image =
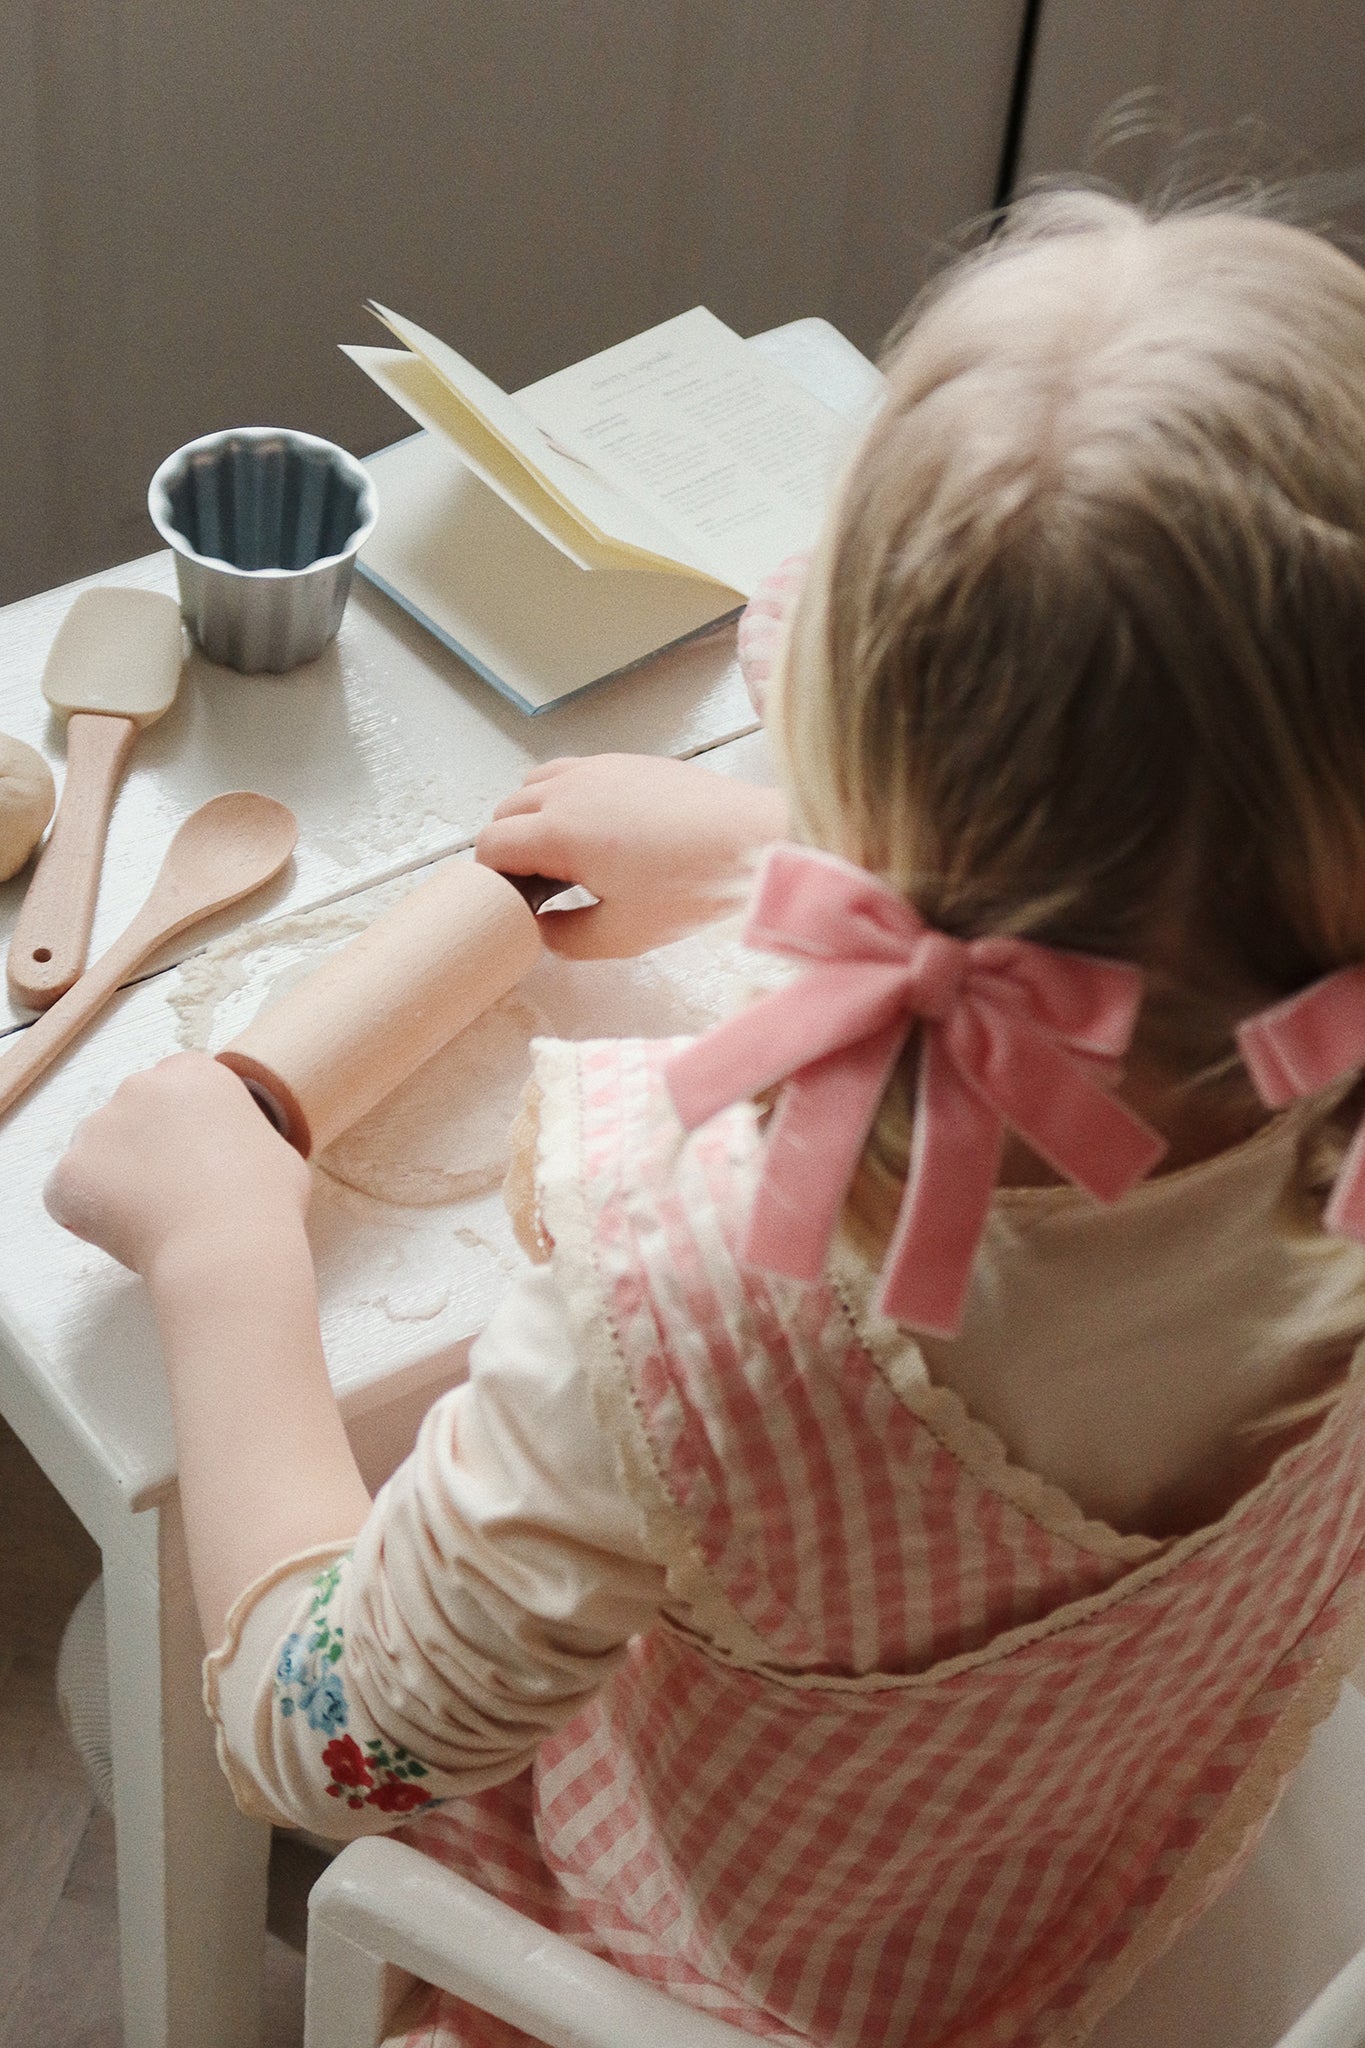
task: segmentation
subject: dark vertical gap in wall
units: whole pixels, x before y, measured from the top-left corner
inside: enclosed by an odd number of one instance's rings
[[[1044,0],[1025,0],[1019,41],[993,200],[994,207],[1001,208],[1007,204],[1012,194],[1016,178],[1028,103],[1037,38]]]

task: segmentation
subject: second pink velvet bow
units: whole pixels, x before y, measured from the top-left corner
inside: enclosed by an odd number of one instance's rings
[[[1282,1108],[1295,1099],[1318,1093],[1365,1065],[1365,966],[1351,966],[1338,970],[1243,1023],[1237,1032],[1240,1052],[1262,1101],[1270,1108]],[[1365,1127],[1362,1123],[1347,1150],[1322,1217],[1325,1229],[1365,1243]]]
[[[781,845],[768,854],[745,930],[747,944],[806,962],[809,972],[706,1034],[667,1063],[667,1082],[683,1126],[693,1130],[725,1106],[785,1083],[769,1129],[761,1176],[742,1251],[747,1265],[807,1282],[818,1279],[877,1109],[908,1035],[918,1025],[922,1033],[908,1179],[883,1274],[879,1307],[895,1321],[941,1335],[956,1332],[1008,1125],[1056,1170],[1105,1202],[1118,1198],[1149,1172],[1165,1148],[1161,1138],[1107,1092],[1098,1069],[1127,1049],[1140,1001],[1140,975],[1134,967],[1000,936],[963,942],[930,929],[898,894],[859,867],[815,850]]]

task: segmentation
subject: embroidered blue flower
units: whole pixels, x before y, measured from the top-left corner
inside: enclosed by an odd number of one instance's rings
[[[330,1735],[347,1725],[347,1707],[340,1673],[329,1671],[314,1685],[300,1696],[299,1705],[306,1715],[310,1727]]]
[[[331,1623],[326,1610],[341,1581],[341,1564],[328,1565],[314,1582],[307,1631],[293,1631],[282,1644],[275,1672],[275,1698],[282,1719],[302,1711],[312,1728],[331,1735],[346,1725],[347,1711],[342,1678],[337,1668],[343,1655],[344,1629]]]
[[[276,1671],[276,1679],[282,1687],[302,1682],[306,1677],[310,1660],[304,1637],[296,1631],[287,1637],[282,1647]]]

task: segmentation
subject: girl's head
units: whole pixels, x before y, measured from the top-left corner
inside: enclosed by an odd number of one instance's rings
[[[1151,991],[1134,1049],[1176,1080],[1226,1064],[1241,1016],[1365,952],[1365,271],[1312,234],[1249,213],[1191,213],[1152,220],[1119,201],[1077,192],[1027,203],[995,242],[941,280],[889,350],[885,402],[857,457],[793,623],[774,719],[804,835],[891,880],[938,928],[965,937],[1000,931],[1140,962]]]

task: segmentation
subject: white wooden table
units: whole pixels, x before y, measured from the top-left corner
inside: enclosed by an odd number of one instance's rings
[[[201,1645],[189,1591],[157,1341],[140,1283],[49,1223],[40,1187],[80,1117],[110,1094],[120,1078],[188,1042],[195,1013],[185,989],[213,929],[191,935],[198,961],[159,972],[128,991],[0,1127],[0,1181],[5,1197],[4,1257],[0,1264],[0,1409],[101,1547],[106,1579],[126,2048],[248,2048],[257,2027],[268,1830],[238,1815],[216,1766],[200,1698]],[[753,716],[734,665],[732,629],[534,721],[509,710],[379,595],[357,588],[335,649],[290,678],[244,679],[191,657],[174,711],[145,736],[114,814],[92,954],[126,922],[151,881],[174,825],[211,792],[252,786],[289,802],[301,819],[300,850],[291,870],[238,917],[255,928],[241,959],[311,953],[339,940],[326,905],[362,900],[370,886],[468,846],[496,800],[538,760],[608,747],[686,754],[718,749],[730,767],[751,764]],[[496,1194],[436,1208],[399,1209],[321,1182],[312,1220],[329,1363],[367,1475],[378,1478],[402,1455],[430,1398],[454,1378],[518,1257]],[[75,585],[0,611],[0,729],[29,739],[60,765],[60,735],[44,717],[37,679]],[[582,1030],[624,1028],[634,1013],[665,1029],[659,971],[610,966],[573,972],[549,960],[533,976],[532,1000],[557,1023]],[[156,555],[96,579],[173,590],[170,555]],[[18,880],[0,891],[0,939],[7,939],[21,894]]]

